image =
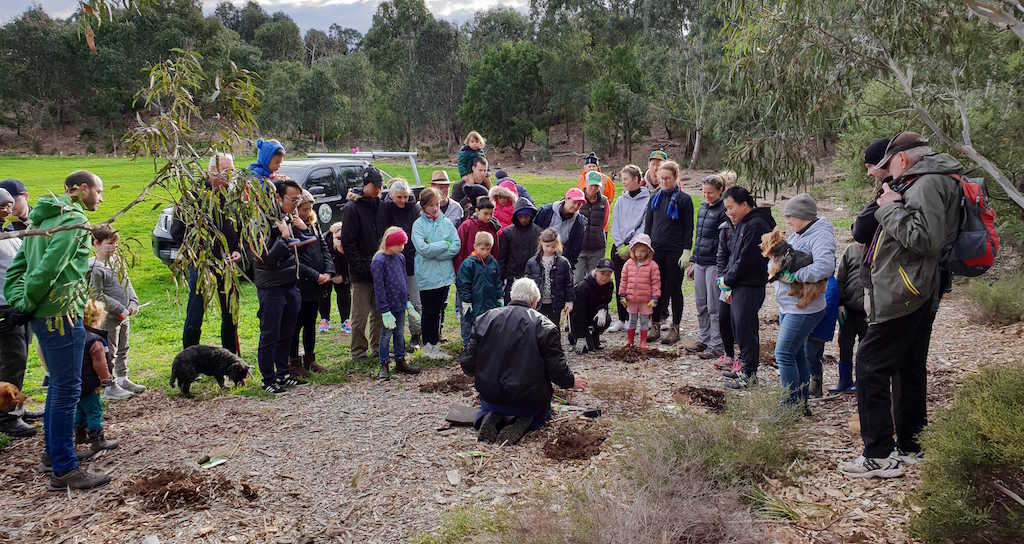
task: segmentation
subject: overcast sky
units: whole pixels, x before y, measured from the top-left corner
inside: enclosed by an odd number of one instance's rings
[[[310,28],[327,29],[333,22],[345,27],[351,27],[365,33],[372,23],[372,16],[381,0],[261,0],[260,5],[269,13],[283,11],[289,14],[304,31]],[[436,0],[426,0],[427,6],[435,16],[460,24],[471,18],[474,12],[499,5],[513,7],[524,12],[528,11],[529,0],[454,0],[450,1]],[[0,14],[0,22],[6,22],[18,16],[31,5],[39,4],[50,14],[57,17],[65,17],[71,14],[77,5],[79,0],[2,0],[4,9]],[[220,0],[203,0],[206,12],[211,13]],[[241,6],[245,4],[245,0],[233,0],[234,4]]]

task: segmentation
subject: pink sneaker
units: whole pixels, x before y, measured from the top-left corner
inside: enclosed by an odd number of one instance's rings
[[[718,360],[713,363],[715,370],[730,370],[735,365],[735,361],[731,358],[723,354]]]

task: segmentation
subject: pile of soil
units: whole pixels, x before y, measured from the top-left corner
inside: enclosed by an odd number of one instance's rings
[[[471,390],[474,384],[474,378],[463,374],[456,374],[444,380],[419,385],[419,391],[423,393],[452,393],[463,392]]]
[[[126,485],[126,493],[140,498],[143,508],[150,511],[162,511],[167,512],[180,508],[199,510],[207,508],[212,500],[232,491],[234,487],[231,481],[220,475],[206,475],[197,471],[186,471],[175,469],[157,469]],[[250,502],[256,499],[259,495],[250,487],[245,495]]]
[[[625,346],[611,351],[606,354],[608,358],[628,363],[637,363],[651,358],[672,359],[677,358],[678,354],[661,350],[656,348],[650,347],[646,350],[642,350],[635,345],[631,346]]]
[[[676,402],[680,404],[685,403],[697,406],[702,406],[707,408],[713,412],[719,413],[724,411],[726,403],[725,395],[724,391],[700,387],[684,385],[673,391],[673,397]]]
[[[606,438],[606,434],[599,429],[567,425],[563,425],[543,446],[544,454],[549,458],[557,461],[588,459],[600,453],[600,447]]]

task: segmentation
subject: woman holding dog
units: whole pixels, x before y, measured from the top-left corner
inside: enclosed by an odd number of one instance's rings
[[[836,243],[832,224],[828,220],[817,215],[816,201],[809,195],[801,194],[789,200],[784,209],[785,222],[792,231],[787,240],[794,250],[809,254],[813,259],[812,263],[793,272],[785,271],[780,273],[774,284],[774,291],[780,314],[780,325],[775,350],[775,355],[783,388],[789,392],[784,402],[795,405],[802,402],[805,415],[809,415],[807,404],[810,372],[805,346],[809,336],[826,312],[825,283],[834,272]],[[796,284],[803,284],[801,293],[793,291]],[[806,293],[815,293],[812,299]]]

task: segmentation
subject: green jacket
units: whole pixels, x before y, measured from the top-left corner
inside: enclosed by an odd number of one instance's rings
[[[892,184],[894,190],[912,180],[911,185],[902,192],[903,200],[880,207],[874,214],[880,225],[875,239],[871,268],[871,282],[865,303],[870,323],[877,324],[911,314],[926,304],[935,304],[941,287],[939,265],[945,251],[955,240],[959,228],[960,208],[959,184],[950,176],[962,170],[959,161],[947,154],[932,154],[924,157]]]
[[[38,236],[26,237],[22,247],[8,270],[3,290],[5,299],[17,310],[41,318],[68,315],[81,316],[84,308],[85,296],[70,296],[78,289],[84,294],[86,276],[89,270],[90,244],[91,236],[89,230],[73,229],[56,233],[51,236]],[[66,196],[53,197],[41,197],[29,216],[33,229],[46,229],[64,225],[87,224],[87,219],[79,203],[73,202]]]

